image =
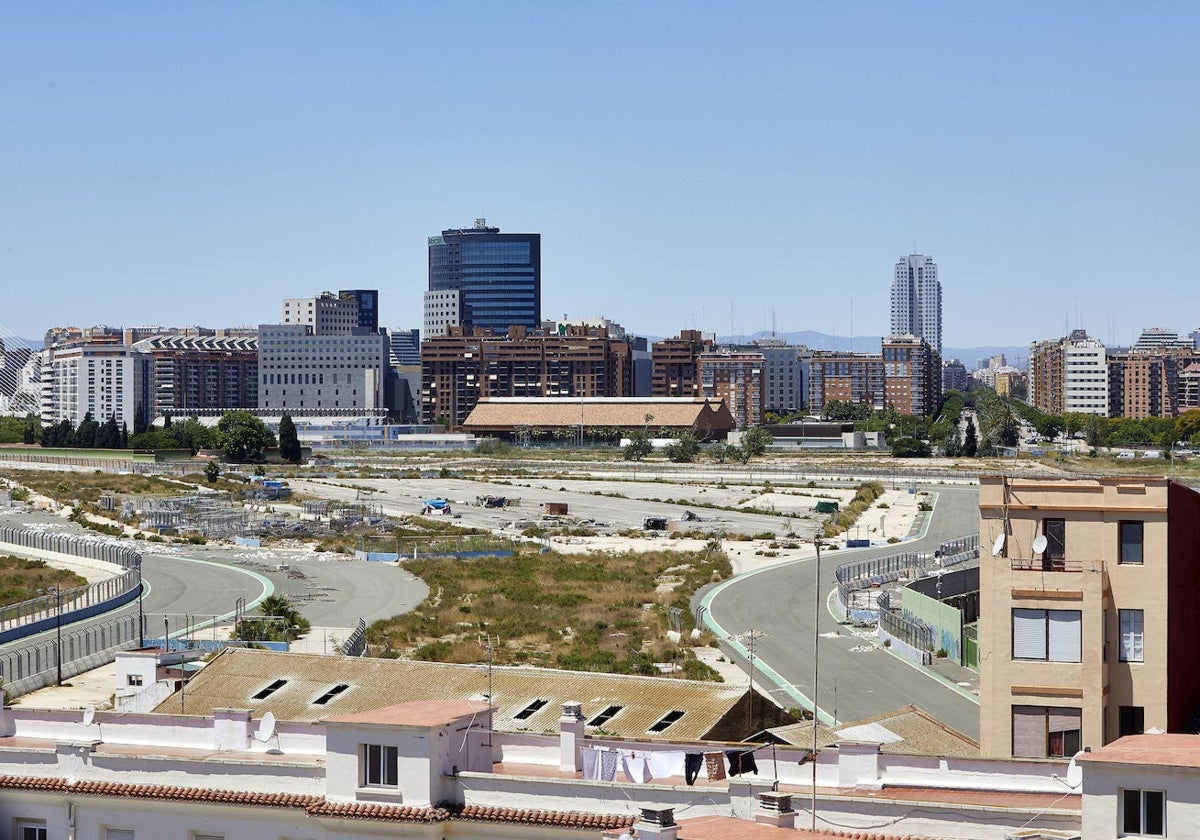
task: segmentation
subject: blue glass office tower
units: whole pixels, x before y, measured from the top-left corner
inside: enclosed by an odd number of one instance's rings
[[[511,325],[539,328],[541,321],[540,299],[541,285],[540,254],[540,234],[501,234],[499,228],[487,227],[485,219],[477,219],[472,228],[443,230],[442,235],[429,238],[429,292],[458,290],[461,310],[461,322],[469,335],[480,327],[490,334],[506,334]]]

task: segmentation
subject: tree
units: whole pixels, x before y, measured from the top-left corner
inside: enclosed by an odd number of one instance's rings
[[[977,456],[978,446],[977,434],[973,418],[968,417],[964,437],[963,450],[963,454],[968,457],[973,457]]]
[[[644,430],[637,430],[630,433],[629,442],[624,449],[624,459],[639,461],[651,453],[653,449],[650,436],[648,432]]]
[[[40,419],[37,415],[31,413],[26,416],[23,437],[23,444],[30,445],[36,443],[40,434],[42,429]]]
[[[689,431],[684,431],[677,439],[665,448],[665,453],[669,460],[678,463],[690,463],[695,461],[700,451],[700,444],[694,435]]]
[[[826,419],[833,421],[851,421],[868,419],[871,414],[871,408],[868,404],[836,400],[827,401],[823,409],[823,414]]]
[[[279,449],[281,458],[286,462],[296,464],[300,463],[302,452],[296,428],[290,415],[285,413],[281,418],[279,429]]]
[[[215,483],[219,477],[220,473],[220,469],[216,459],[207,462],[204,468],[204,474],[209,483]]]
[[[709,447],[708,453],[711,458],[718,463],[724,463],[729,457],[729,447],[727,443],[719,441],[713,444]]]
[[[85,413],[84,417],[77,428],[75,434],[75,446],[83,448],[95,448],[97,444],[97,435],[99,428],[99,424],[94,420],[90,411]]]
[[[754,427],[742,433],[740,445],[743,456],[747,461],[751,458],[761,456],[766,453],[768,447],[774,440],[773,436],[762,427]]]
[[[218,445],[223,451],[225,460],[233,462],[262,461],[267,450],[275,445],[275,438],[263,422],[248,411],[229,411],[222,416],[216,427]]]
[[[259,605],[260,617],[241,620],[235,627],[235,638],[250,641],[292,641],[301,633],[310,629],[310,624],[286,597],[276,594],[265,597]]]
[[[891,445],[893,458],[926,458],[931,457],[932,452],[929,444],[924,441],[908,436],[904,436],[894,439]]]

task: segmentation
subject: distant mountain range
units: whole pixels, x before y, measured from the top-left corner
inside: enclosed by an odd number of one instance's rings
[[[882,336],[857,336],[850,338],[843,336],[834,336],[814,331],[799,331],[795,332],[778,333],[774,336],[793,344],[801,344],[813,349],[864,352],[879,351]],[[943,347],[943,358],[957,358],[970,370],[976,368],[980,362],[998,354],[1004,354],[1009,364],[1025,364],[1028,354],[1028,345],[1016,346],[984,346],[966,347]],[[720,344],[748,343],[754,340],[772,337],[770,332],[762,331],[751,335],[719,336],[717,340]]]

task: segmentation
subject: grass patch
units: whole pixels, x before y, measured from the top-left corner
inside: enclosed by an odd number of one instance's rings
[[[508,558],[487,557],[474,559],[428,558],[405,565],[429,585],[431,596],[412,613],[376,622],[367,631],[371,645],[433,661],[469,663],[486,661],[486,652],[478,640],[486,634],[500,639],[493,656],[498,664],[534,664],[548,667],[611,673],[658,674],[654,662],[676,662],[685,676],[701,678],[716,676],[688,658],[688,651],[667,642],[668,607],[682,607],[685,637],[692,627],[689,596],[703,585],[731,575],[730,562],[722,551],[709,549],[700,552],[594,553],[583,555],[524,553]],[[659,592],[655,589],[664,575],[679,583],[671,591]]]
[[[21,470],[9,471],[5,476],[35,493],[52,498],[61,503],[68,503],[74,500],[96,503],[102,495],[179,495],[186,491],[176,483],[149,476],[127,475],[97,472],[91,473]]]
[[[832,538],[846,531],[854,525],[863,512],[867,510],[876,499],[883,495],[885,489],[880,481],[872,481],[860,485],[854,497],[848,505],[838,513],[832,514],[823,526],[822,532],[825,537]]]
[[[38,597],[38,589],[46,589],[56,586],[64,591],[86,585],[86,579],[71,571],[51,568],[43,560],[32,560],[11,556],[1,556],[0,561],[0,605],[7,606]]]

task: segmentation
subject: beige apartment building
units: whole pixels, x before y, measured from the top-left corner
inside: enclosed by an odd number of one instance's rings
[[[987,476],[980,479],[980,643],[981,754],[988,757],[1064,757],[1154,728],[1179,732],[1198,709],[1200,691],[1200,493],[1163,478],[1120,476],[1100,478],[1018,478]]]

